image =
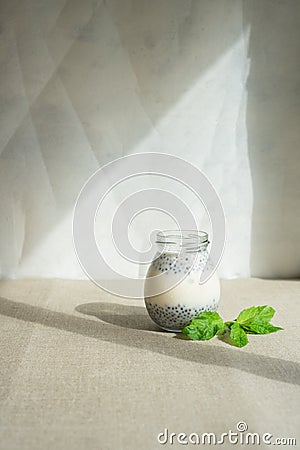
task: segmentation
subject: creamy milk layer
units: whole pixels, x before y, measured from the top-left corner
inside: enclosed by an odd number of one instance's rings
[[[205,267],[208,257],[207,252],[201,252],[197,255],[181,255],[170,253],[164,253],[154,261],[149,268],[145,285],[145,303],[150,317],[162,328],[174,331],[180,331],[185,326],[202,311],[214,311],[217,309],[220,297],[220,285],[216,273],[204,284],[199,284],[199,281]],[[152,292],[153,286],[161,294],[149,297],[149,293]],[[172,284],[176,286],[166,291]]]

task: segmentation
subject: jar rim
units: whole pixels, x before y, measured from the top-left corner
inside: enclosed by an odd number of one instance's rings
[[[208,237],[208,233],[204,231],[196,230],[176,230],[164,230],[157,232],[156,237],[156,243],[161,244],[167,244],[173,245],[171,244],[179,245],[183,247],[193,244],[195,245],[204,244],[209,244]]]

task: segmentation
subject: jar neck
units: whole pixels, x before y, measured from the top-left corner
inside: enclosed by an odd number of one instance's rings
[[[202,231],[184,230],[168,230],[166,231],[161,231],[157,233],[156,243],[157,243],[160,252],[173,253],[196,253],[206,251],[209,243],[207,233]]]

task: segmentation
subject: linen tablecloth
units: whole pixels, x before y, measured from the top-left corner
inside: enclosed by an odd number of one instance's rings
[[[149,318],[142,301],[118,298],[104,292],[90,281],[44,280],[0,281],[0,359],[0,450],[27,450],[56,449],[89,450],[116,449],[197,448],[197,444],[182,445],[176,440],[179,433],[214,433],[219,436],[229,430],[236,431],[237,423],[244,422],[249,432],[270,433],[273,438],[296,438],[299,426],[300,376],[299,345],[300,281],[240,279],[222,282],[222,299],[219,312],[227,320],[232,319],[246,306],[269,304],[277,311],[272,323],[284,327],[284,331],[265,336],[249,336],[250,344],[242,349],[235,348],[216,338],[207,342],[194,342],[181,339],[176,334],[159,331]],[[158,443],[158,434],[176,433],[174,445]],[[235,448],[228,441],[220,448]],[[271,448],[262,442],[260,448]]]

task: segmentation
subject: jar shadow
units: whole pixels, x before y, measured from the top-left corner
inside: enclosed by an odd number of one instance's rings
[[[93,303],[87,303],[79,305],[74,309],[78,312],[89,316],[93,316],[104,322],[125,328],[138,330],[164,332],[164,331],[157,326],[150,318],[145,308],[141,306],[127,305],[112,303],[95,302]]]

